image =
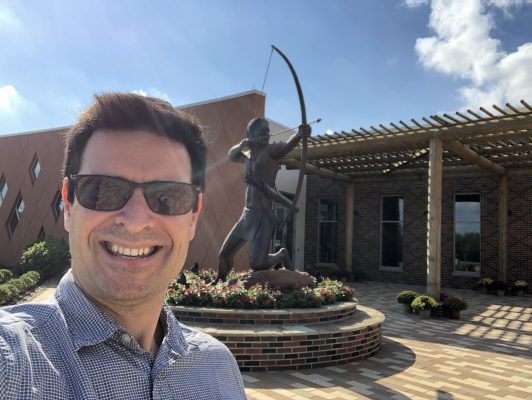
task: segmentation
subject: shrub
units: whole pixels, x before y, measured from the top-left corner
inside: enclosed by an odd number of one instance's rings
[[[463,310],[467,309],[468,305],[464,298],[460,296],[451,296],[444,300],[444,307],[450,310]]]
[[[23,271],[35,270],[40,272],[43,278],[48,278],[62,273],[68,266],[70,262],[70,256],[67,243],[63,240],[51,237],[46,237],[44,240],[34,243],[24,250],[22,255],[20,264]]]
[[[411,302],[412,309],[417,310],[431,309],[435,308],[439,305],[438,304],[435,299],[429,296],[425,295],[421,295],[417,297]]]
[[[478,285],[480,287],[490,287],[493,283],[494,281],[495,280],[489,277],[484,277],[479,280]]]
[[[411,304],[415,298],[419,296],[418,292],[407,290],[400,292],[397,296],[397,301],[402,304]]]
[[[7,284],[1,285],[7,288],[10,292],[10,293],[11,301],[20,295],[20,290],[14,285],[10,283],[5,283]]]
[[[4,305],[11,301],[12,299],[12,293],[8,285],[4,284],[0,284],[0,305]]]
[[[528,282],[524,280],[517,280],[513,282],[513,288],[516,289],[524,290],[524,289],[528,288]]]
[[[13,275],[12,271],[8,269],[0,269],[0,283],[2,283],[6,282],[11,279],[12,279]]]
[[[25,274],[24,274],[32,279],[37,283],[39,283],[40,279],[40,275],[39,272],[35,271],[30,271]]]
[[[9,281],[7,283],[16,287],[19,293],[19,294],[25,292],[27,289],[27,284],[23,279],[19,277],[20,278],[16,278]]]

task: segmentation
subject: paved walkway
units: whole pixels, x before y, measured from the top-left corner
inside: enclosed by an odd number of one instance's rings
[[[478,291],[443,289],[447,293],[463,295],[469,303],[469,308],[463,312],[460,321],[438,318],[423,320],[417,316],[404,314],[395,299],[396,293],[407,288],[423,292],[425,288],[413,286],[365,282],[353,284],[360,304],[378,309],[385,314],[383,346],[378,355],[370,359],[337,367],[309,370],[243,374],[247,395],[250,400],[387,399],[431,399],[444,400],[449,399],[532,400],[532,296],[520,297],[499,297],[484,294]],[[39,292],[34,300],[43,301],[53,294],[54,288],[50,287]]]
[[[462,399],[466,400],[479,399],[503,400],[532,399],[532,296],[522,297],[498,297],[468,290],[442,289],[448,293],[463,295],[469,303],[469,308],[463,312],[460,321],[438,318],[424,320],[417,316],[404,314],[395,299],[396,293],[407,288],[424,292],[424,287],[366,282],[353,284],[357,291],[355,296],[362,305],[376,308],[386,315],[382,350],[376,356],[370,359],[336,367],[312,370],[243,374],[249,400],[362,399]]]

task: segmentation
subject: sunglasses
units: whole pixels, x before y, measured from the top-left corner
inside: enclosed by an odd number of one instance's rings
[[[142,189],[144,197],[151,211],[163,215],[182,215],[197,207],[198,195],[201,191],[199,187],[187,183],[171,181],[157,181],[141,183],[132,182],[123,178],[101,175],[72,175],[69,179],[72,184],[77,199],[80,205],[87,209],[99,211],[115,211],[124,207],[133,194],[134,189],[138,187]]]

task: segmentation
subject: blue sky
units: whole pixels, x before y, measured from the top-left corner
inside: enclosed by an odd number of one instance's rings
[[[314,133],[345,130],[457,110],[510,102],[517,106],[522,97],[532,104],[532,0],[334,0],[185,0],[148,1],[102,0],[68,1],[0,0],[0,135],[63,126],[73,123],[79,111],[89,104],[94,93],[105,91],[135,91],[166,98],[176,106],[226,96],[253,89],[261,89],[270,53],[270,45],[275,44],[290,58],[298,73],[306,100],[308,119],[322,118],[322,122],[314,127]],[[300,111],[295,88],[289,70],[279,56],[274,54],[264,90],[267,94],[266,112],[268,117],[291,127],[299,125]]]

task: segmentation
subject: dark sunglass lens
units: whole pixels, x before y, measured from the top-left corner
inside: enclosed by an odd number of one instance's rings
[[[157,182],[149,185],[146,189],[146,197],[150,208],[153,212],[165,215],[182,215],[188,213],[192,208],[195,197],[195,192],[193,187],[186,184],[175,182]]]
[[[112,211],[117,210],[123,207],[129,198],[129,186],[127,182],[122,180],[110,177],[86,176],[79,179],[76,189],[76,195],[79,202],[83,207],[94,210],[107,211]]]

